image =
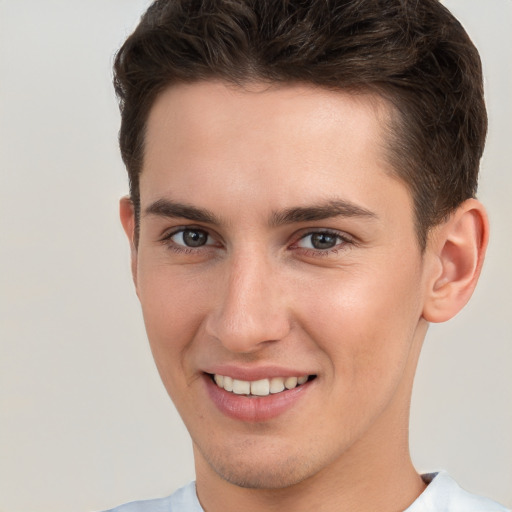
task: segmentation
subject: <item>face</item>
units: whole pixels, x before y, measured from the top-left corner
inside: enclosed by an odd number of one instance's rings
[[[161,94],[150,113],[141,181],[141,214],[139,246],[133,251],[134,277],[154,358],[164,384],[192,436],[198,469],[244,487],[283,488],[343,465],[348,467],[388,457],[407,442],[407,410],[415,365],[427,324],[421,319],[425,280],[424,264],[415,233],[412,200],[407,188],[393,176],[384,157],[386,106],[374,98],[299,86],[235,88],[215,82],[175,86]],[[126,200],[122,207],[125,228],[131,236],[133,219]]]

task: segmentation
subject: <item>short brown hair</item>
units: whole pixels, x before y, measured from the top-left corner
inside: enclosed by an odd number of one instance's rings
[[[428,230],[440,222],[464,201],[476,194],[479,163],[484,147],[487,123],[483,92],[481,63],[477,50],[460,24],[438,0],[157,0],[149,8],[117,54],[114,69],[114,83],[121,109],[120,149],[130,178],[130,194],[135,207],[137,227],[140,213],[139,178],[143,163],[145,128],[150,109],[159,93],[172,84],[217,79],[239,85],[257,81],[276,83],[308,83],[331,89],[375,92],[394,106],[394,121],[389,134],[389,157],[396,174],[407,184],[413,196],[418,237],[421,247],[425,247]]]

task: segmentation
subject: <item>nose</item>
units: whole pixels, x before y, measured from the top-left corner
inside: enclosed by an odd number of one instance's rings
[[[254,256],[240,256],[237,260],[227,264],[225,273],[221,273],[217,281],[218,287],[214,296],[215,303],[207,319],[206,326],[207,333],[217,339],[224,347],[233,352],[242,353],[249,353],[257,351],[270,342],[276,342],[282,339],[290,332],[290,319],[285,296],[278,285],[277,271],[265,258]]]

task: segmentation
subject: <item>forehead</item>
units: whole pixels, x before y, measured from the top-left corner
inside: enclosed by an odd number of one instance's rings
[[[172,86],[159,95],[149,114],[146,136],[146,147],[149,153],[152,145],[157,146],[161,143],[169,143],[179,138],[181,143],[197,144],[198,139],[221,148],[224,144],[244,141],[268,144],[272,139],[277,143],[308,137],[311,145],[320,149],[330,144],[338,144],[339,124],[345,127],[344,139],[348,144],[356,138],[359,145],[366,140],[374,145],[383,145],[391,108],[386,101],[375,94],[334,91],[310,85],[286,85],[253,83],[240,87],[216,81],[206,81]],[[368,137],[361,137],[363,131]]]
[[[162,195],[174,196],[178,190],[182,201],[197,202],[197,193],[201,190],[201,201],[248,201],[260,206],[264,203],[275,209],[299,205],[310,195],[315,201],[337,196],[359,202],[363,206],[376,195],[387,195],[384,185],[394,187],[399,185],[386,159],[386,137],[390,108],[381,98],[368,94],[352,94],[304,85],[271,86],[262,84],[255,84],[242,88],[219,82],[201,82],[170,87],[159,96],[149,115],[146,134],[145,157],[141,179],[141,198],[143,202],[155,200]]]

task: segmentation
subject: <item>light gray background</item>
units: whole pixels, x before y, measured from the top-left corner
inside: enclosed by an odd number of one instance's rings
[[[112,53],[134,27],[148,0],[0,0],[0,291],[1,295],[0,394],[0,512],[82,512],[100,509],[131,500],[164,495],[193,478],[192,454],[188,437],[159,380],[151,358],[129,272],[128,249],[117,218],[117,199],[127,191],[125,174],[116,145],[118,113],[111,85]],[[493,236],[480,286],[466,310],[448,324],[432,326],[421,360],[413,399],[411,433],[413,458],[419,470],[448,469],[464,487],[512,505],[512,337],[510,323],[512,312],[512,177],[511,173],[512,115],[512,0],[446,0],[446,4],[458,15],[481,51],[484,63],[491,129],[482,170],[480,197],[488,206]]]

